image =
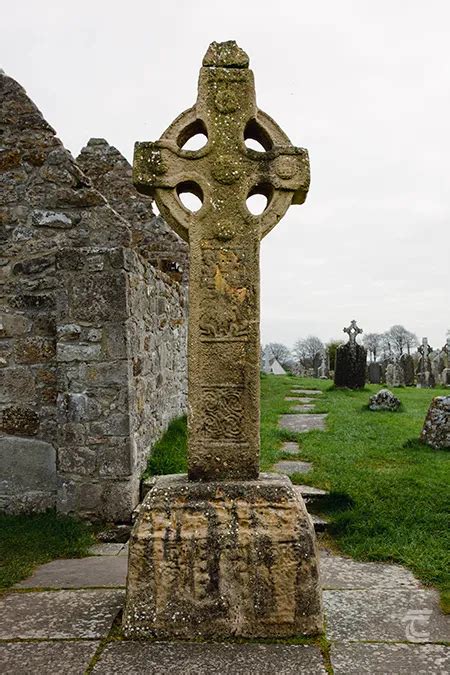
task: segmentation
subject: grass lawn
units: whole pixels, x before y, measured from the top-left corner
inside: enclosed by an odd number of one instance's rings
[[[433,396],[442,395],[449,390],[404,388],[394,390],[403,404],[400,412],[373,412],[367,409],[368,397],[380,389],[379,385],[367,385],[364,391],[335,390],[330,382],[286,376],[263,376],[261,380],[261,469],[267,471],[280,456],[279,450],[283,440],[299,440],[301,458],[313,462],[313,471],[306,475],[295,475],[294,481],[324,488],[330,492],[322,510],[331,522],[331,534],[336,545],[341,551],[361,560],[393,561],[408,566],[424,583],[436,585],[442,592],[443,605],[449,610],[450,588],[449,568],[450,558],[449,504],[450,500],[450,452],[432,450],[417,441],[428,406]],[[278,416],[289,411],[290,403],[283,399],[294,385],[323,390],[314,412],[328,412],[327,432],[313,431],[306,434],[294,434],[277,429]],[[175,421],[168,433],[155,448],[149,463],[148,474],[186,471],[186,428],[184,419]]]
[[[0,590],[16,583],[30,574],[35,566],[57,558],[80,557],[86,555],[90,545],[94,543],[93,536],[88,525],[82,522],[68,517],[58,516],[52,511],[41,514],[14,516],[0,515]]]

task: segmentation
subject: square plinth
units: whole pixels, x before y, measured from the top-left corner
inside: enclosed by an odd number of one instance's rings
[[[191,482],[185,475],[164,476],[159,479],[142,504],[130,541],[126,604],[123,623],[125,635],[130,638],[154,637],[158,638],[277,637],[319,634],[322,630],[322,606],[314,528],[302,500],[286,476],[263,474],[256,481]]]

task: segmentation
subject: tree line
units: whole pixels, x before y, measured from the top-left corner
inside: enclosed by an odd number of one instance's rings
[[[265,346],[285,369],[291,370],[300,365],[306,368],[312,368],[314,360],[317,354],[327,353],[330,361],[330,369],[334,369],[336,348],[346,340],[332,340],[325,344],[316,336],[310,335],[305,338],[299,338],[290,350],[285,344],[274,342]],[[411,353],[411,350],[418,346],[419,342],[416,335],[401,325],[395,325],[383,333],[371,333],[363,334],[362,341],[368,352],[368,356],[371,361],[390,359]]]

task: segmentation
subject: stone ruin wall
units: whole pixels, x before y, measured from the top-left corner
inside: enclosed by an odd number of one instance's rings
[[[139,477],[150,448],[172,419],[184,412],[186,404],[186,246],[160,222],[153,238],[150,200],[143,201],[129,182],[130,167],[120,153],[103,142],[102,153],[116,156],[112,170],[104,171],[104,162],[94,173],[94,161],[83,172],[17,82],[2,74],[0,80],[2,107],[1,119],[0,180],[2,193],[0,209],[0,297],[0,509],[9,512],[44,509],[55,506],[59,512],[117,521],[127,520],[139,497]],[[114,175],[114,209],[96,187],[111,171]],[[166,249],[176,237],[172,253]],[[125,182],[120,187],[119,172]]]

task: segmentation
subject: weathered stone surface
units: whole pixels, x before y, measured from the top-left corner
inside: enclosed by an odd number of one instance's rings
[[[86,165],[114,202],[112,207],[81,170],[19,84],[1,72],[0,81],[2,136],[0,171],[2,241],[0,338],[0,428],[6,435],[33,436],[57,447],[59,487],[56,506],[59,511],[88,517],[129,519],[137,498],[136,482],[151,448],[172,419],[185,413],[187,384],[186,359],[186,280],[178,268],[169,276],[153,268],[149,261],[159,260],[163,239],[169,248],[171,241],[184,256],[187,246],[159,219],[154,219],[149,198],[140,197],[130,183],[130,167],[117,151],[90,153]],[[20,504],[20,484],[17,496],[3,497],[0,507],[11,509]],[[36,509],[50,506],[41,496],[33,501]],[[169,260],[178,265],[176,253]]]
[[[312,470],[312,464],[308,462],[300,461],[293,461],[283,460],[276,463],[273,468],[277,471],[285,474],[289,476],[298,473],[306,473]]]
[[[232,68],[220,55],[233,53],[238,47],[231,42],[217,52],[217,62],[203,66],[200,72],[198,97],[195,106],[179,116],[156,143],[140,143],[136,145],[133,172],[134,182],[139,191],[154,196],[161,212],[167,221],[190,244],[188,473],[190,478],[209,480],[235,478],[255,479],[258,475],[259,440],[259,240],[274,227],[292,203],[303,203],[309,187],[309,164],[306,150],[293,147],[285,134],[271,119],[256,107],[253,74],[247,67]],[[269,192],[271,198],[263,214],[255,217],[245,206],[249,194]],[[187,140],[199,132],[206,132],[208,139],[207,150],[190,151],[188,157],[182,147]],[[203,205],[199,212],[193,213],[184,208],[176,193],[192,192],[201,198]],[[246,148],[243,139],[252,136],[260,139],[267,152],[257,153]],[[276,145],[276,157],[268,153]]]
[[[450,449],[450,396],[441,396],[433,398],[426,416],[423,428],[421,432],[421,439],[430,446],[436,449]]]
[[[104,587],[125,587],[127,564],[126,556],[116,555],[108,555],[106,560],[103,556],[94,556],[78,559],[71,559],[55,560],[38,567],[31,576],[17,584],[15,588],[58,588],[62,589],[75,588]]]
[[[370,397],[369,404],[369,409],[374,411],[383,410],[392,411],[396,411],[400,408],[401,402],[392,392],[387,389],[382,389],[378,392]]]
[[[303,394],[310,395],[318,395],[322,393],[322,391],[321,390],[311,389],[303,389],[295,387],[290,391],[294,394],[303,395]]]
[[[401,387],[405,386],[404,373],[402,368],[399,363],[395,362],[393,363],[389,363],[386,369],[385,379],[387,387]]]
[[[289,397],[285,397],[285,401],[295,402],[299,404],[304,404],[315,403],[317,399],[312,398],[308,397],[290,396]]]
[[[380,384],[382,381],[382,376],[383,376],[381,364],[377,362],[371,362],[368,366],[368,379],[370,383],[375,384]]]
[[[312,486],[302,484],[300,485],[294,485],[294,491],[300,495],[304,501],[307,506],[311,505],[318,506],[329,493],[321,488],[317,488]]]
[[[9,513],[28,512],[36,509],[41,510],[54,507],[56,496],[56,453],[54,447],[48,443],[35,439],[6,436],[0,438],[0,508]]]
[[[94,545],[89,548],[89,553],[94,556],[124,556],[128,554],[128,544],[112,543],[100,543]]]
[[[286,414],[279,417],[279,427],[285,429],[299,433],[305,433],[311,430],[324,430],[325,426],[326,414]]]
[[[339,346],[336,351],[336,358],[334,380],[335,387],[344,387],[352,389],[359,389],[365,386],[367,350],[356,342],[356,336],[364,331],[357,327],[356,321],[352,320],[349,327],[342,329],[349,335],[349,343]]]
[[[383,644],[334,644],[331,649],[331,661],[335,675],[350,675],[398,673],[422,673],[432,675],[442,675],[450,671],[450,648],[443,645]]]
[[[403,372],[405,386],[413,386],[415,382],[415,369],[413,357],[409,354],[403,354],[400,358],[399,362]]]
[[[60,675],[81,675],[85,672],[99,645],[99,641],[71,641],[69,642],[34,642],[4,643],[0,644],[0,661],[2,665],[2,675],[29,675],[33,674],[46,675],[52,675],[56,673]]]
[[[324,589],[400,589],[404,588],[415,589],[420,589],[421,585],[411,572],[405,568],[397,565],[371,562],[361,562],[348,558],[343,557],[320,550],[320,568],[321,582]]]
[[[282,476],[263,474],[259,481],[226,481],[214,483],[188,482],[184,476],[160,477],[142,505],[131,536],[126,606],[123,623],[125,633],[129,638],[149,636],[161,637],[170,635],[182,638],[200,636],[213,638],[228,635],[247,637],[262,637],[313,634],[321,631],[321,609],[314,532],[302,500],[296,496],[289,480]]]
[[[0,610],[2,618],[0,625],[0,640],[22,639],[52,639],[57,640],[74,638],[93,639],[104,637],[109,631],[112,623],[123,603],[123,590],[70,590],[56,593],[52,591],[23,593],[17,592],[9,594],[0,598]]]
[[[439,605],[439,596],[436,591],[412,589],[382,588],[383,589],[351,590],[332,590],[324,591],[324,601],[327,620],[327,634],[330,640],[359,641],[397,641],[430,642],[431,636],[434,641],[448,641],[450,634],[450,617],[443,615]]]
[[[125,642],[118,642],[108,645],[92,672],[99,675],[118,672],[128,675],[147,672],[156,675],[170,673],[194,673],[198,675],[213,675],[229,673],[235,675],[310,675],[326,675],[326,670],[318,647],[309,645],[220,644],[216,643],[204,644]]]
[[[295,405],[290,407],[290,411],[297,413],[298,412],[308,412],[315,409],[315,406],[311,404],[304,404],[300,405]]]

